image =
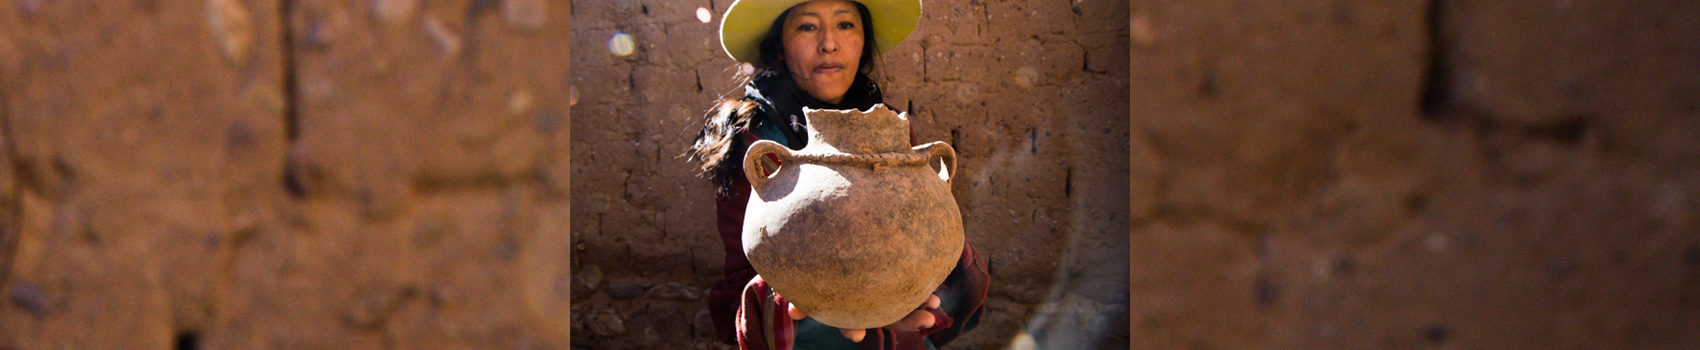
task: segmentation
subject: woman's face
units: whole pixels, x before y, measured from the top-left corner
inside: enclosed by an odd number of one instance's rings
[[[816,99],[833,104],[840,103],[853,80],[858,69],[864,43],[862,21],[856,6],[852,2],[841,0],[817,0],[797,5],[791,9],[783,25],[782,41],[784,46],[784,52],[781,58],[797,84]]]

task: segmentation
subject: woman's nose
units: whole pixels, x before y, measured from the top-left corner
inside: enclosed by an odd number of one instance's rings
[[[837,34],[832,31],[826,31],[825,35],[823,36],[820,51],[823,53],[830,53],[838,51]]]

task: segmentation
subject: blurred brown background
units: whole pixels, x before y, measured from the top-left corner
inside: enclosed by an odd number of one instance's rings
[[[1010,345],[1059,349],[1126,348],[1128,200],[1125,184],[1129,129],[1127,116],[1127,4],[1118,0],[1045,1],[924,0],[920,26],[907,41],[883,56],[887,103],[907,111],[920,141],[947,141],[957,148],[959,176],[952,183],[968,238],[987,260],[993,280],[985,321],[946,349],[995,349]],[[719,349],[704,302],[706,291],[722,274],[724,251],[714,227],[712,188],[680,155],[701,126],[701,115],[715,98],[731,89],[733,61],[722,52],[716,30],[731,0],[671,1],[582,1],[575,3],[573,81],[579,98],[573,123],[574,346],[592,349]]]
[[[568,65],[569,1],[275,0],[169,0],[89,1],[0,0],[0,195],[0,349],[122,349],[567,348]]]
[[[1131,333],[1136,349],[1700,349],[1700,144],[1700,2],[1677,0],[1637,1],[1560,0],[1550,1],[1134,1],[1131,6],[1132,204]]]

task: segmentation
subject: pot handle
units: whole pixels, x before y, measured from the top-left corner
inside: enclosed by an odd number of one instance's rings
[[[791,161],[791,153],[789,149],[775,142],[767,140],[759,140],[749,146],[744,156],[743,169],[744,174],[753,188],[760,191],[772,176],[777,174],[781,166]]]
[[[956,175],[956,153],[953,147],[942,141],[936,141],[923,145],[914,147],[913,150],[917,153],[926,154],[930,155],[927,162],[929,167],[934,167],[942,162],[942,168],[937,168],[940,179],[945,180],[948,184]],[[940,159],[935,162],[935,157]]]

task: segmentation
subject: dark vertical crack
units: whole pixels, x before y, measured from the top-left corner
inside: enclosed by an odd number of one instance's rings
[[[1066,171],[1064,180],[1065,186],[1065,198],[1072,198],[1073,194],[1074,186],[1073,171],[1072,167],[1066,167],[1065,170]]]
[[[1030,145],[1030,154],[1037,155],[1037,138],[1036,129],[1029,129]]]
[[[929,58],[928,53],[929,48],[928,41],[923,39],[921,42],[921,62],[919,62],[921,66],[923,82],[930,82],[927,72],[929,66],[928,61]]]
[[[1075,40],[1073,43],[1082,48],[1082,56],[1081,71],[1089,74],[1096,73],[1090,69],[1090,60],[1091,56],[1090,51],[1085,45],[1080,44],[1079,40]]]
[[[959,155],[960,155],[963,146],[962,146],[960,138],[960,132],[959,128],[952,128],[949,133],[950,133],[951,143],[952,147],[956,148]]]
[[[279,0],[279,21],[280,50],[282,70],[282,79],[285,104],[283,111],[286,123],[285,128],[288,142],[292,144],[298,139],[300,134],[298,110],[299,101],[298,84],[293,52],[296,44],[293,36],[293,4],[291,0]]]
[[[289,196],[295,199],[300,199],[306,196],[306,186],[304,182],[301,160],[295,157],[294,146],[301,133],[299,112],[300,98],[298,76],[296,71],[294,51],[297,45],[294,35],[293,24],[294,5],[292,0],[279,0],[279,41],[282,87],[285,103],[282,110],[285,126],[286,137],[284,147],[286,151],[284,167],[280,182]]]
[[[1445,119],[1445,114],[1449,113],[1453,103],[1451,93],[1455,83],[1452,79],[1452,71],[1447,62],[1449,51],[1443,25],[1444,14],[1449,8],[1444,0],[1434,0],[1430,2],[1426,19],[1427,32],[1429,40],[1429,60],[1426,74],[1422,85],[1421,108],[1422,116],[1425,120],[1434,121]]]

